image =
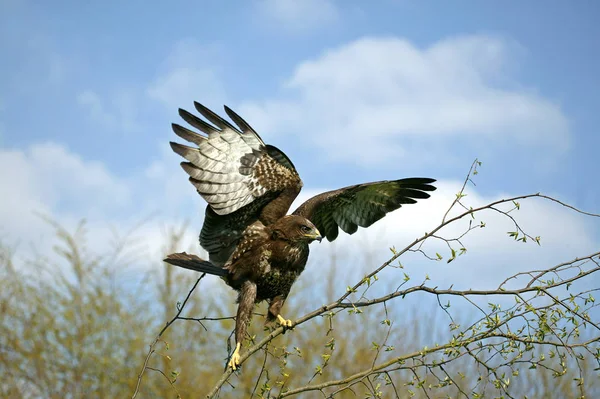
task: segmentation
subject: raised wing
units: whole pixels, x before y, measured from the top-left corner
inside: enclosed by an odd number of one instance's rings
[[[300,215],[310,220],[329,241],[335,240],[339,232],[338,227],[349,234],[355,233],[359,227],[368,227],[385,216],[389,212],[396,210],[404,204],[416,203],[417,199],[425,199],[431,197],[427,192],[437,189],[432,184],[436,179],[424,178],[408,178],[391,181],[384,181],[361,184],[323,193],[311,198],[302,204],[293,214]]]
[[[204,134],[200,134],[177,124],[172,125],[174,131],[179,137],[197,145],[193,147],[171,142],[172,149],[188,161],[180,163],[199,193],[208,203],[205,219],[200,239],[201,245],[209,252],[211,262],[221,266],[233,252],[245,228],[258,219],[267,226],[286,214],[290,206],[302,187],[302,182],[294,166],[287,156],[274,146],[267,145],[247,122],[226,106],[225,111],[237,127],[233,125],[199,103],[195,102],[195,108],[208,122],[180,108],[179,115],[189,124]]]
[[[172,142],[170,143],[173,150],[189,161],[180,164],[190,177],[190,181],[201,195],[218,215],[230,214],[268,193],[277,193],[289,187],[301,185],[300,179],[294,167],[287,157],[276,148],[265,144],[257,133],[239,116],[226,106],[225,111],[239,127],[241,131],[201,104],[194,102],[195,107],[213,126],[183,109],[179,109],[180,116],[191,125],[207,135],[201,135],[177,124],[172,125],[174,132],[182,138],[197,145],[195,148]]]

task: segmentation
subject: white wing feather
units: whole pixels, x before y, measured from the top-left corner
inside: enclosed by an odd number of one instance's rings
[[[182,167],[188,174],[192,183],[196,188],[201,196],[208,202],[217,214],[222,215],[231,213],[248,204],[268,191],[258,183],[256,177],[252,175],[252,167],[263,157],[269,156],[264,149],[264,143],[257,133],[252,129],[240,118],[232,118],[243,131],[240,131],[211,111],[196,103],[197,110],[218,128],[212,126],[184,110],[180,110],[180,115],[190,124],[208,135],[204,136],[178,125],[173,125],[174,132],[186,140],[198,144],[197,148],[190,147],[176,143],[170,143],[173,150],[185,158],[190,163],[182,162]],[[228,114],[233,111],[227,110]]]

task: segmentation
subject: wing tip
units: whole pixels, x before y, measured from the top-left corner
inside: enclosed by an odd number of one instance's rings
[[[171,126],[174,133],[181,138],[189,142],[199,145],[207,139],[207,138],[195,132],[180,125],[176,123],[172,123]]]
[[[200,112],[204,111],[213,112],[206,107],[202,104],[197,101],[194,101],[193,103],[195,108]]]
[[[180,165],[183,170],[190,176],[195,175],[198,171],[198,169],[193,163],[189,162],[181,162]]]
[[[399,183],[400,187],[407,188],[412,188],[417,190],[426,191],[434,191],[438,188],[433,185],[437,180],[433,178],[415,177],[410,177],[412,178],[407,178],[396,180],[397,183]]]
[[[202,104],[194,100],[194,106],[198,112],[199,112],[207,119],[212,123],[221,129],[225,129],[225,128],[233,130],[234,132],[241,133],[237,128],[210,109]]]
[[[197,150],[193,148],[176,142],[170,141],[169,143],[171,148],[174,152],[187,159],[185,154],[189,154],[191,150],[192,151],[196,151]]]

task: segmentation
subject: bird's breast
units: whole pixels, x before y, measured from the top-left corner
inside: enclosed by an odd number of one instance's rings
[[[258,288],[257,300],[269,299],[279,295],[287,296],[290,291],[293,284],[304,269],[308,255],[308,247],[296,246],[291,245],[283,247],[272,247],[268,258],[264,258],[265,266],[268,262],[268,266],[260,268],[266,271],[257,281],[257,290]]]
[[[308,246],[296,245],[285,246],[279,253],[274,253],[271,263],[272,263],[272,267],[289,270],[294,270],[299,273],[303,271],[308,258]]]
[[[290,291],[293,284],[298,277],[299,273],[294,270],[289,270],[273,269],[257,281],[257,302],[263,300],[273,298],[280,295],[287,296]]]

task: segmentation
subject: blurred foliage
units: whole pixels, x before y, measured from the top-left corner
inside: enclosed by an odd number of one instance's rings
[[[160,329],[176,314],[178,306],[199,276],[158,263],[151,268],[140,268],[135,249],[123,237],[107,254],[98,254],[88,249],[84,223],[71,234],[57,224],[55,253],[37,256],[26,264],[21,260],[17,261],[11,248],[0,245],[0,376],[0,398],[116,398],[131,397],[150,344]],[[436,325],[435,311],[422,306],[390,311],[384,305],[365,308],[360,312],[339,311],[335,318],[324,315],[278,337],[244,363],[241,372],[235,374],[222,388],[221,397],[274,397],[288,388],[343,378],[405,353],[419,352],[425,343],[431,346],[447,341],[446,326]],[[190,398],[205,394],[222,375],[231,347],[232,319],[220,320],[177,320],[157,343],[144,374],[138,398]],[[410,369],[399,370],[360,381],[336,396],[341,398],[390,397],[459,397],[456,384],[470,396],[477,397],[467,388],[476,385],[488,365],[480,364],[463,355],[434,372],[420,375],[421,387],[415,386],[415,372]],[[591,398],[599,394],[597,373],[590,359],[580,361],[582,374],[566,359],[567,371],[558,378],[545,366],[530,370],[531,363],[524,362],[503,379],[509,379],[514,397],[545,398],[574,398],[580,395],[578,384],[583,384]],[[193,318],[227,318],[235,313],[235,294],[216,278],[207,276],[193,293],[181,316]],[[337,265],[333,256],[330,266],[321,266],[318,278],[328,282],[326,292],[312,293],[311,275],[305,274],[294,288],[295,298],[286,304],[284,315],[301,315],[303,297],[315,295],[325,303],[334,299],[339,287],[334,286]],[[249,339],[260,339],[266,334],[263,317],[254,317]],[[164,249],[165,253],[173,252],[184,234],[181,229],[171,231]],[[318,391],[301,393],[299,397],[323,397]],[[489,388],[485,397],[499,397],[498,393]],[[256,310],[264,313],[264,304]],[[139,278],[126,279],[133,274]]]

